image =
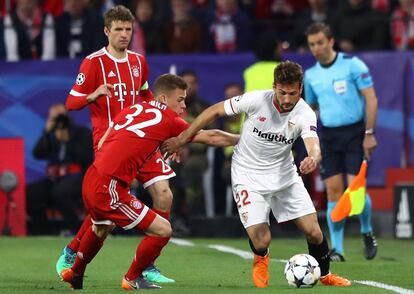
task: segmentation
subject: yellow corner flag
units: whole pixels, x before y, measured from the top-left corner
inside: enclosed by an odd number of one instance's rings
[[[366,181],[367,161],[363,160],[358,174],[343,194],[332,211],[331,216],[333,222],[338,222],[349,216],[361,214],[364,208],[365,201],[366,187]]]

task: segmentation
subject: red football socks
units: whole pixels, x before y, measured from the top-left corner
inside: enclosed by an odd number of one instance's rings
[[[163,211],[153,208],[152,209],[153,211],[167,220],[169,220],[170,216],[170,212],[168,211]]]
[[[93,225],[92,224],[91,216],[88,214],[85,218],[81,226],[76,235],[68,245],[67,247],[71,249],[73,252],[77,252],[79,248],[80,242],[80,241],[87,230],[89,228]]]
[[[77,275],[83,276],[87,265],[96,255],[99,251],[103,245],[105,239],[100,238],[92,231],[92,227],[90,226],[83,236],[79,246],[79,248],[74,265],[73,264],[72,269]]]
[[[143,270],[150,264],[154,262],[156,258],[160,255],[162,249],[169,241],[170,237],[160,237],[150,236],[146,235],[138,246],[136,252],[135,256],[127,273],[126,278],[131,281],[135,279],[141,275]]]

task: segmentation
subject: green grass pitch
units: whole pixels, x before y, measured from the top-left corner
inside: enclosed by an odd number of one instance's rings
[[[209,247],[209,245],[224,245],[232,248],[250,252],[247,239],[212,239],[186,239],[195,245],[190,247],[181,246],[171,243],[165,248],[157,264],[167,276],[176,279],[177,283],[164,285],[162,290],[154,290],[163,293],[306,293],[388,293],[414,293],[414,241],[408,240],[379,239],[379,254],[373,261],[366,261],[362,254],[362,243],[360,239],[347,238],[345,244],[347,261],[343,263],[331,263],[331,271],[349,278],[354,282],[353,286],[344,288],[317,285],[311,289],[298,289],[288,286],[283,275],[284,264],[276,259],[287,259],[297,253],[307,253],[306,242],[302,239],[273,239],[271,244],[270,285],[265,289],[255,289],[251,280],[251,271],[252,261],[231,253],[221,252]],[[0,237],[0,293],[51,293],[71,291],[66,284],[59,281],[54,268],[56,260],[68,239],[56,237],[38,237],[16,238]],[[101,251],[87,269],[84,288],[80,293],[121,293],[120,282],[129,265],[140,237],[120,237],[116,236],[108,239]],[[355,281],[371,281],[397,287],[393,291],[371,286],[363,285]]]

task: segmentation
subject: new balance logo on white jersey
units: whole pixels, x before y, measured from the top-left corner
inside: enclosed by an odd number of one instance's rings
[[[108,77],[115,77],[116,76],[114,72],[111,70],[108,75]]]

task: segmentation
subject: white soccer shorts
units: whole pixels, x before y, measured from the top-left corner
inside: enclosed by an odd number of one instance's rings
[[[257,189],[258,182],[266,181],[267,175],[244,174],[232,172],[232,182],[233,196],[237,206],[241,222],[245,228],[249,227],[256,224],[265,223],[269,223],[269,214],[271,209],[276,219],[279,223],[295,219],[316,212],[312,201],[301,179],[298,175],[291,184],[281,190],[267,191]]]

